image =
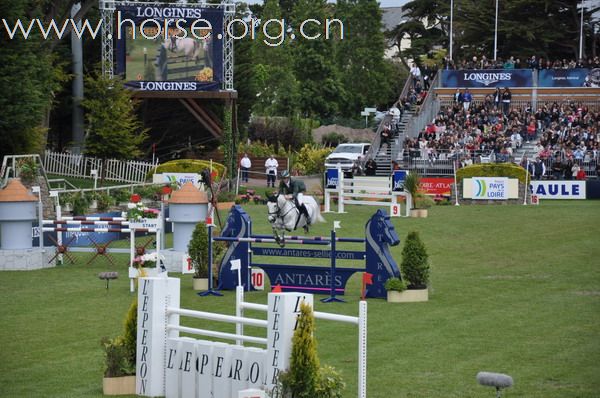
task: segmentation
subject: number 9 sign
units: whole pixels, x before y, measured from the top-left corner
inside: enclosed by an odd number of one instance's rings
[[[401,209],[400,204],[392,204],[390,210],[390,216],[395,217],[400,217],[401,215]]]

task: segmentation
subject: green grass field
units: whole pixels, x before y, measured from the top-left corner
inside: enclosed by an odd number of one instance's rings
[[[368,327],[368,397],[397,397],[494,397],[494,389],[478,385],[474,376],[481,370],[511,374],[516,384],[504,392],[503,397],[598,397],[600,389],[600,244],[600,201],[545,201],[539,206],[448,206],[431,208],[427,219],[393,219],[401,240],[411,230],[418,230],[428,248],[432,270],[429,303],[388,304],[383,300],[369,300]],[[88,267],[80,263],[40,271],[0,273],[2,327],[0,333],[0,397],[98,397],[102,395],[103,353],[99,343],[101,337],[121,335],[123,318],[133,297],[129,292],[125,266],[111,267],[101,262]],[[344,397],[356,397],[356,328],[349,325],[317,320],[318,351],[322,364],[329,364],[341,371],[348,385]],[[348,214],[326,214],[327,223],[314,227],[314,235],[327,234],[333,220],[343,221],[339,236],[361,236],[366,221],[375,208],[348,206]],[[182,307],[234,314],[234,293],[229,291],[223,298],[199,298],[191,288],[191,275],[182,277]],[[316,300],[316,310],[354,315],[358,312],[359,278],[357,274],[350,281],[347,303],[323,304]],[[269,233],[265,206],[246,205],[245,209],[252,215],[254,233]],[[121,278],[112,282],[109,291],[97,277],[98,272],[115,269],[121,272]],[[255,292],[246,296],[249,301],[266,303],[266,293]],[[401,246],[392,250],[399,263]]]

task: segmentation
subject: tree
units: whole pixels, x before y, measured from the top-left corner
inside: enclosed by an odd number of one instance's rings
[[[285,34],[285,27],[275,23],[270,23],[266,27],[266,35],[262,28],[257,31],[257,37],[254,41],[253,58],[258,61],[253,65],[253,84],[256,95],[253,107],[253,113],[266,116],[291,116],[297,113],[298,99],[298,82],[291,71],[293,66],[292,58],[289,48],[289,40],[272,39]],[[266,0],[260,17],[263,24],[269,20],[281,20],[281,11],[277,0]]]
[[[0,99],[0,159],[6,154],[39,153],[45,148],[46,122],[52,103],[54,91],[58,89],[61,81],[65,79],[65,75],[54,64],[52,54],[43,47],[44,42],[39,34],[31,34],[27,40],[18,35],[12,38],[5,32],[0,35],[0,58],[2,62],[2,67],[0,71],[0,89],[2,93]],[[0,2],[0,13],[10,26],[18,19],[26,15],[31,18],[43,16],[41,5],[22,0],[8,0]]]
[[[346,94],[342,110],[343,114],[350,117],[355,116],[366,106],[374,106],[387,103],[394,85],[395,77],[391,65],[384,60],[385,43],[381,20],[382,13],[377,0],[341,0],[337,2],[336,17],[342,21],[345,29],[344,39],[337,42],[337,62]]]
[[[313,335],[314,327],[314,317],[311,306],[303,302],[301,305],[297,326],[292,341],[292,348],[289,371],[282,375],[284,387],[284,393],[291,393],[292,398],[314,398],[316,389],[318,385],[320,367],[316,349],[316,342]]]
[[[505,58],[512,55],[522,59],[536,55],[551,59],[574,58],[578,57],[580,13],[579,2],[564,0],[551,2],[544,0],[504,0],[499,3],[498,34],[498,57]],[[405,52],[404,58],[415,58],[428,53],[438,45],[448,49],[449,27],[449,2],[434,0],[413,0],[404,6],[408,20],[397,27],[390,33],[398,42],[405,34],[411,38],[411,49]],[[495,14],[495,0],[456,0],[454,4],[454,59],[465,59],[482,55],[493,59]],[[584,25],[593,23],[593,15],[600,7],[586,8],[584,15]],[[594,33],[584,29],[586,36]]]
[[[138,104],[132,97],[131,92],[125,88],[122,81],[116,78],[111,80],[103,76],[99,76],[85,78],[87,97],[81,104],[86,112],[87,135],[85,141],[85,154],[98,157],[104,160],[109,158],[122,159],[131,159],[141,155],[140,146],[146,138],[146,132],[138,118],[135,112]]]
[[[302,117],[318,118],[323,119],[337,114],[345,94],[335,62],[334,41],[326,39],[322,27],[314,23],[305,23],[304,32],[307,37],[314,37],[320,34],[318,39],[310,39],[300,36],[300,27],[303,22],[313,18],[324,24],[326,18],[330,17],[332,14],[325,0],[298,0],[293,9],[291,25],[297,37],[290,44],[294,63],[293,70],[296,78],[300,83],[300,90],[299,107]]]

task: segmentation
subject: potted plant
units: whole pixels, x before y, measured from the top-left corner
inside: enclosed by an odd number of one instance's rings
[[[194,290],[208,290],[208,229],[205,223],[201,222],[196,225],[190,241],[188,245],[188,253],[195,271],[193,277],[193,286]]]
[[[194,290],[208,290],[208,229],[205,223],[199,223],[196,226],[189,244],[188,245],[188,254],[192,262],[194,268],[193,283]],[[212,271],[213,281],[215,281],[219,271],[216,265],[226,249],[226,242],[216,241],[212,241],[212,260],[213,258]],[[219,232],[215,229],[212,236],[218,236]]]
[[[414,201],[414,205],[416,213],[416,217],[426,218],[428,215],[428,209],[435,204],[434,200],[429,196],[425,194],[418,192]]]
[[[106,193],[102,192],[97,194],[97,210],[102,213],[107,211],[113,204],[114,203],[113,198]]]
[[[153,277],[158,275],[159,271],[157,264],[159,260],[164,260],[163,256],[156,253],[155,251],[151,253],[147,253],[140,256],[135,257],[133,264],[133,266],[137,271],[137,277]]]
[[[91,191],[86,194],[86,198],[89,204],[90,211],[91,210],[97,210],[98,206],[98,203],[99,193],[95,191]]]
[[[428,286],[430,270],[428,260],[428,256],[425,245],[416,231],[410,231],[405,240],[402,252],[402,261],[400,267],[401,273],[407,284],[406,295],[410,297],[407,301],[428,301]]]
[[[125,323],[125,328],[124,335],[111,339],[106,337],[101,340],[105,355],[105,366],[103,382],[103,395],[135,395],[136,350],[137,340],[137,300],[134,301],[129,309]]]
[[[73,194],[69,193],[64,193],[66,194],[61,194],[59,197],[59,202],[64,212],[71,212],[72,210],[73,198]]]
[[[407,287],[405,282],[401,278],[392,277],[385,282],[384,286],[387,292],[387,302],[402,302],[402,292],[406,291]]]
[[[416,207],[418,194],[420,185],[420,177],[417,172],[412,171],[406,175],[404,183],[404,189],[410,194],[411,200],[411,208],[410,213],[411,217],[418,217],[419,213]]]
[[[87,213],[89,204],[88,199],[84,193],[80,191],[73,194],[72,199],[72,212],[74,216],[82,216]]]
[[[24,158],[19,162],[17,167],[18,169],[18,175],[22,182],[28,184],[32,184],[37,177],[37,172],[38,168],[36,163],[33,158]]]

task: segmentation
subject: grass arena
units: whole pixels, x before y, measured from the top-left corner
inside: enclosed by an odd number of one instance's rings
[[[544,201],[538,206],[433,206],[428,218],[392,218],[401,245],[389,248],[399,263],[402,244],[409,231],[418,230],[429,252],[431,266],[430,297],[427,303],[389,304],[383,299],[369,299],[367,393],[371,397],[472,397],[491,396],[493,392],[477,383],[475,376],[481,370],[510,374],[514,379],[514,386],[504,392],[505,396],[540,397],[596,397],[600,387],[600,274],[597,269],[597,259],[600,255],[597,233],[600,222],[600,201]],[[129,290],[126,265],[128,254],[115,254],[116,266],[100,261],[87,266],[84,254],[74,253],[76,264],[28,272],[6,271],[0,274],[3,354],[0,369],[0,397],[102,397],[103,350],[99,342],[103,336],[114,337],[122,327],[123,318],[134,296]],[[357,329],[333,323],[320,323],[315,330],[321,364],[333,365],[341,373],[347,385],[343,397],[355,397],[357,393],[357,359],[354,347],[357,337]],[[181,278],[181,306],[196,310],[208,310],[233,315],[235,292],[226,290],[223,297],[198,297],[191,287],[191,275],[169,274]],[[315,225],[310,234],[326,236],[334,220],[341,220],[340,235],[360,238],[373,207],[347,206],[347,214],[324,214],[327,222]],[[324,304],[315,298],[315,310],[355,316],[360,294],[360,275],[356,274],[349,280],[344,298],[348,302]],[[243,207],[254,220],[253,233],[270,234],[265,206],[248,204]],[[96,275],[105,271],[119,271],[119,278],[111,281],[109,290]],[[246,292],[246,301],[266,304],[266,292]],[[216,325],[226,332],[232,332],[233,325]],[[288,259],[306,265],[307,258]],[[338,260],[338,267],[349,266]]]

